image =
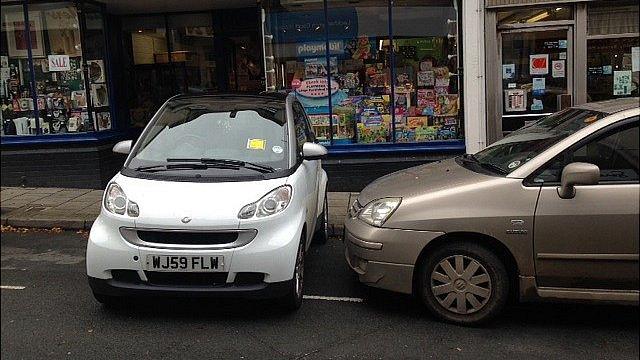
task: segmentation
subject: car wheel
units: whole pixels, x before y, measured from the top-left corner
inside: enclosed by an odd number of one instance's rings
[[[304,273],[304,267],[305,247],[304,234],[299,245],[294,268],[294,273],[287,293],[282,300],[282,304],[287,311],[294,311],[299,309],[302,303],[303,295]]]
[[[434,315],[443,320],[463,325],[476,325],[489,321],[499,313],[507,302],[509,291],[509,278],[504,265],[496,255],[484,247],[470,243],[458,242],[441,247],[435,250],[426,257],[420,269],[420,276],[419,293],[422,301]]]
[[[328,225],[329,227],[328,220],[328,205],[327,194],[325,193],[324,201],[323,210],[318,220],[318,224],[316,227],[316,231],[314,235],[314,241],[318,243],[323,244],[327,241],[329,236],[328,233]]]

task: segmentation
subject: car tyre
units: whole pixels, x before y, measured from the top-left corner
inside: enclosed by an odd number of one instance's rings
[[[293,278],[290,283],[286,294],[282,300],[282,306],[287,311],[294,311],[300,308],[302,303],[303,297],[304,271],[305,243],[303,235],[298,248],[294,269]]]
[[[314,242],[321,244],[325,244],[327,241],[329,236],[328,232],[328,204],[327,195],[325,192],[323,210],[318,219],[318,225],[316,226],[316,230],[314,234]]]
[[[489,321],[499,314],[507,302],[509,295],[509,276],[503,263],[494,253],[482,246],[473,243],[455,242],[438,248],[427,255],[422,264],[419,274],[419,295],[421,300],[435,316],[445,321],[468,326],[480,325]]]

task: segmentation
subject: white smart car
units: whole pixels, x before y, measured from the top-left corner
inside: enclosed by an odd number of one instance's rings
[[[294,96],[274,94],[257,96],[235,95],[182,95],[171,98],[157,112],[133,147],[131,141],[119,142],[114,148],[115,152],[129,154],[124,166],[106,187],[101,213],[91,228],[87,249],[87,273],[90,286],[97,300],[108,305],[125,297],[150,296],[216,296],[280,298],[287,307],[295,309],[301,305],[304,274],[304,255],[313,237],[324,241],[327,236],[326,172],[322,169],[320,160],[328,151],[317,143],[303,108]]]

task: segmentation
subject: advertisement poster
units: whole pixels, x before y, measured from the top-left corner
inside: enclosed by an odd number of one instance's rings
[[[505,79],[513,79],[515,76],[515,64],[503,64],[502,67],[502,78]]]
[[[533,78],[532,81],[532,94],[535,96],[539,96],[544,95],[546,87],[546,83],[545,78]]]
[[[534,55],[530,55],[530,60],[529,69],[530,75],[544,75],[548,74],[549,56],[548,54],[536,54]]]
[[[420,87],[430,87],[434,86],[435,82],[435,76],[434,71],[426,70],[428,71],[419,71],[417,74],[417,86]]]
[[[552,77],[555,78],[563,78],[566,76],[565,65],[565,61],[563,60],[555,60],[553,61],[552,62]]]
[[[48,65],[49,71],[70,71],[71,67],[70,64],[70,60],[68,55],[48,55]]]
[[[526,106],[527,102],[525,90],[521,89],[511,89],[507,90],[504,90],[505,98],[505,112],[521,112],[526,111]]]
[[[633,71],[628,70],[624,71],[614,71],[613,74],[614,78],[613,85],[613,96],[629,95],[631,94],[632,72]]]

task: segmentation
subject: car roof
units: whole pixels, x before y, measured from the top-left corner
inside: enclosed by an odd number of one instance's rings
[[[276,102],[285,102],[288,95],[275,92],[263,92],[265,93],[257,94],[229,93],[223,94],[197,93],[188,93],[180,94],[170,98],[170,100],[183,99],[206,99],[214,102],[218,101],[227,102],[239,101],[244,103],[249,102],[254,102],[257,104],[264,104]]]
[[[618,112],[640,107],[640,98],[636,97],[630,98],[624,98],[595,102],[588,103],[576,106],[573,108],[595,111],[603,113],[610,115]]]

